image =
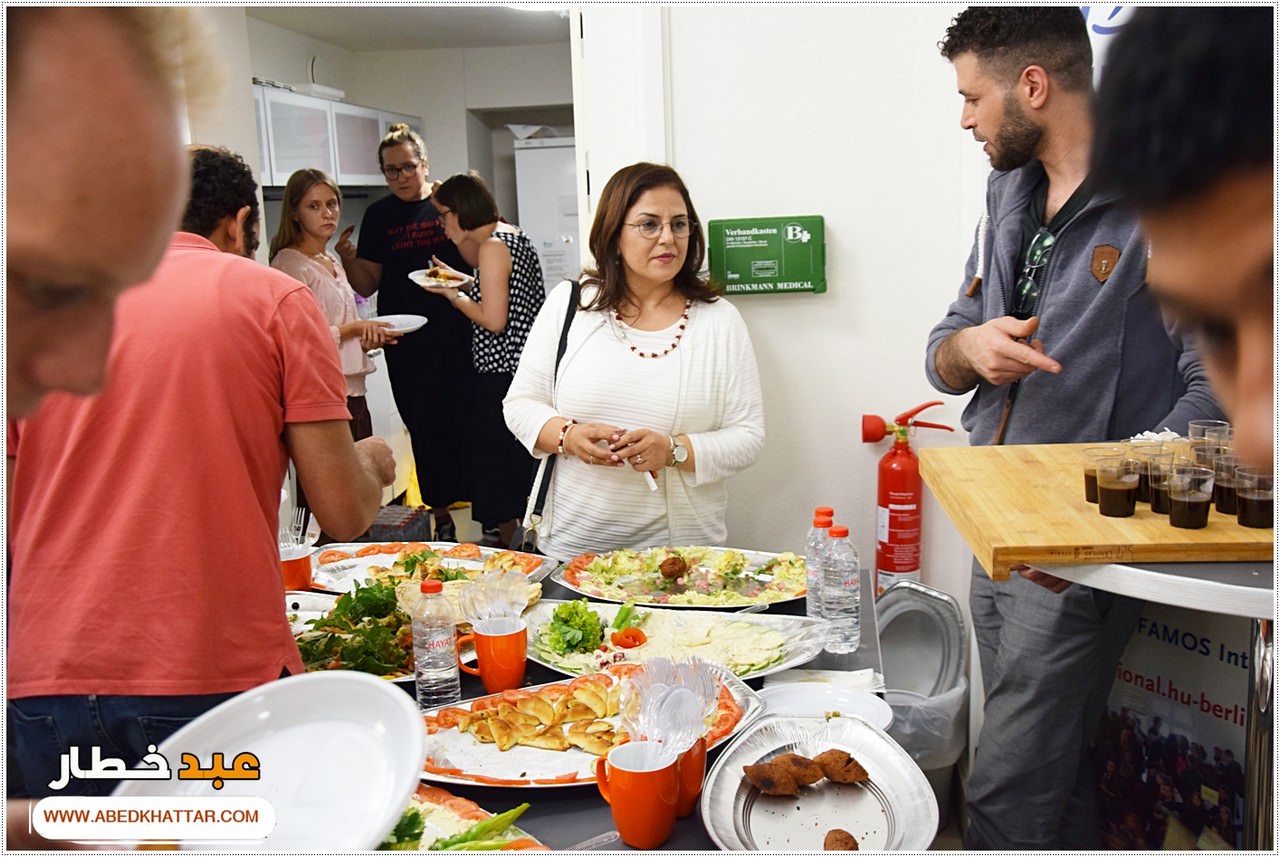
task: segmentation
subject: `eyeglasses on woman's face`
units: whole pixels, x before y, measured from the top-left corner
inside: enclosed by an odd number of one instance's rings
[[[402,176],[408,177],[415,173],[421,165],[421,162],[412,162],[404,165],[386,165],[382,167],[381,171],[387,181],[393,181]]]
[[[645,217],[634,223],[626,223],[625,225],[635,228],[643,238],[651,240],[659,238],[662,234],[665,227],[670,227],[673,237],[677,239],[687,239],[696,223],[688,217],[678,217],[666,223],[655,218]]]
[[[1042,268],[1047,265],[1055,240],[1053,233],[1042,227],[1035,233],[1029,246],[1024,262],[1022,274],[1015,285],[1013,295],[1013,304],[1009,314],[1020,320],[1026,320],[1035,315],[1041,291],[1041,284],[1037,278]]]

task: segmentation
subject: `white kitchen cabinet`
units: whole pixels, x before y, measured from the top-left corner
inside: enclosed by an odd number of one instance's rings
[[[253,90],[255,117],[258,145],[259,165],[258,182],[261,187],[273,185],[270,169],[269,157],[270,149],[268,138],[265,99],[262,87],[254,85]]]
[[[295,170],[305,168],[322,169],[341,185],[362,186],[380,186],[384,184],[377,157],[378,145],[393,123],[405,123],[420,134],[423,122],[419,117],[305,95],[282,89],[254,84],[253,90],[259,125],[259,140],[262,168],[259,182],[264,186],[282,187]]]
[[[295,170],[306,168],[317,168],[330,175],[334,174],[334,147],[330,103],[322,99],[299,95],[285,90],[266,88],[263,92],[265,102],[268,136],[270,171],[274,185],[284,185]]]
[[[377,148],[390,125],[383,120],[384,111],[356,105],[334,102],[331,107],[333,117],[337,178],[338,183],[344,185],[375,185],[383,183],[384,179],[378,168]]]

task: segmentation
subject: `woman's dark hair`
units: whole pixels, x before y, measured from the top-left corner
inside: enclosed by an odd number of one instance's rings
[[[249,206],[250,213],[244,224],[246,246],[256,249],[257,243],[253,236],[253,229],[259,218],[257,187],[253,172],[239,155],[221,147],[194,145],[188,148],[192,166],[192,184],[188,204],[181,223],[181,230],[205,237],[212,235],[224,217],[235,216],[242,207]]]
[[[627,213],[645,192],[658,188],[672,188],[681,194],[693,227],[689,235],[687,252],[684,264],[674,277],[675,290],[688,299],[707,302],[717,301],[719,295],[699,274],[705,257],[706,243],[688,189],[674,169],[665,165],[642,162],[621,169],[610,178],[602,191],[589,238],[589,246],[597,267],[583,270],[583,280],[599,289],[585,310],[615,310],[627,300],[628,292],[624,262],[619,251],[619,244]]]
[[[432,194],[433,200],[456,214],[459,228],[466,230],[475,229],[499,221],[499,214],[497,204],[485,182],[477,175],[473,174],[457,174],[445,180]]]
[[[421,136],[404,123],[398,123],[391,126],[388,133],[380,141],[378,149],[378,160],[380,169],[384,166],[382,154],[385,149],[404,144],[410,145],[414,150],[420,162],[428,160],[427,150]]]
[[[324,184],[335,193],[340,205],[342,200],[342,193],[335,181],[321,170],[310,168],[296,170],[290,177],[286,185],[281,205],[279,226],[270,243],[269,258],[273,260],[280,250],[290,247],[300,240],[302,233],[296,219],[296,211],[302,200],[317,184]]]

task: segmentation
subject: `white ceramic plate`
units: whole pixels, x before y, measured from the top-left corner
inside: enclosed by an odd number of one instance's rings
[[[427,737],[427,766],[422,774],[422,779],[436,782],[503,787],[564,787],[594,785],[596,781],[594,767],[597,756],[576,747],[561,751],[518,745],[501,752],[494,743],[482,743],[472,735],[453,728],[442,728]],[[763,708],[754,690],[728,672],[719,672],[719,678],[743,713],[731,733],[716,741],[712,746],[719,746],[762,714]],[[485,696],[442,708],[460,708],[467,710]],[[521,688],[532,691],[548,685]],[[569,684],[565,681],[549,684]],[[617,716],[608,719],[616,722]]]
[[[355,552],[380,544],[390,545],[395,543],[377,543],[366,542],[328,544],[316,550],[312,555],[313,575],[313,589],[340,594],[354,589],[356,582],[362,582],[369,577],[369,568],[376,566],[391,568],[398,556],[399,551],[387,553],[376,553],[364,556],[354,556]],[[480,571],[486,558],[505,549],[481,546],[479,550],[481,559],[443,558],[442,564],[450,568]],[[546,577],[550,570],[550,564],[543,561],[527,576],[530,582],[537,582]],[[352,554],[352,558],[322,564],[320,560],[329,550]],[[441,554],[458,546],[455,542],[425,542],[433,550]]]
[[[771,684],[757,693],[766,704],[766,712],[771,715],[790,715],[822,717],[832,713],[845,717],[855,715],[861,717],[882,730],[887,730],[893,719],[893,710],[887,702],[874,694],[866,691],[826,684],[804,683]]]
[[[385,322],[390,325],[388,332],[395,334],[406,334],[416,331],[428,323],[427,317],[411,314],[391,314],[372,317],[372,321]]]
[[[459,281],[438,279],[428,276],[429,269],[419,269],[409,273],[407,277],[420,286],[425,285],[467,289],[474,281],[474,277],[460,272],[455,273],[463,279]]]
[[[253,753],[260,762],[260,780],[228,780],[216,793],[207,780],[124,781],[115,796],[257,796],[270,802],[276,814],[276,826],[264,840],[214,843],[219,850],[322,851],[372,850],[396,824],[417,786],[425,753],[425,734],[416,704],[402,689],[374,677],[358,673],[328,671],[277,680],[241,694],[207,712],[171,736],[157,750],[175,766],[184,752],[206,761],[214,754]],[[208,848],[211,843],[183,842],[183,848]]]
[[[653,657],[667,657],[676,660],[696,655],[706,661],[720,664],[743,678],[764,676],[808,662],[821,653],[829,625],[827,620],[799,616],[727,613],[646,607],[641,609],[654,615],[640,627],[650,639],[644,645],[631,649],[618,649],[617,653],[628,662],[642,662]],[[724,636],[717,636],[717,629],[731,625],[778,632],[785,637],[778,652],[780,660],[753,671],[748,664],[735,665],[716,657],[717,648],[723,651]],[[538,650],[539,628],[550,622],[555,609],[566,602],[548,599],[537,602],[524,614],[529,627],[528,642],[529,659],[569,676],[595,672],[603,665],[596,663],[579,667]],[[590,608],[609,626],[622,605],[592,601]],[[669,633],[663,634],[654,631],[658,618]],[[598,655],[613,661],[615,649]],[[606,629],[605,641],[610,637]]]
[[[579,578],[576,572],[570,572],[571,561],[556,568],[550,575],[552,580],[577,593],[601,600],[619,603],[632,599],[637,605],[681,609],[724,610],[739,610],[744,607],[760,604],[766,605],[794,601],[805,598],[803,589],[797,594],[773,598],[768,596],[780,594],[775,592],[762,593],[754,598],[739,595],[734,603],[672,603],[655,600],[652,594],[655,590],[657,576],[656,572],[649,576],[637,575],[627,587],[628,591],[624,596],[617,586],[601,586]],[[680,546],[696,550],[717,551],[721,552],[731,550],[744,555],[747,561],[747,570],[755,572],[780,554],[715,546]]]
[[[722,752],[709,773],[700,800],[701,816],[713,841],[723,850],[779,852],[792,851],[822,851],[826,832],[840,827],[856,837],[861,851],[925,851],[935,836],[939,816],[936,801],[928,781],[913,760],[885,733],[857,715],[832,719],[765,715],[740,733]],[[823,780],[793,797],[764,795],[743,776],[743,766],[764,762],[789,751],[810,757],[832,748],[846,750],[869,772],[869,782],[850,785]]]

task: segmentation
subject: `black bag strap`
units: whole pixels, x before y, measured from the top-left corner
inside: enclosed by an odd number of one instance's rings
[[[573,280],[565,318],[563,323],[558,345],[553,376],[558,375],[558,368],[567,349],[567,341],[570,328],[578,308],[581,290],[581,283],[577,280]],[[531,520],[537,520],[541,517],[549,489],[552,472],[558,456],[553,454],[544,469],[543,474],[532,510]]]

